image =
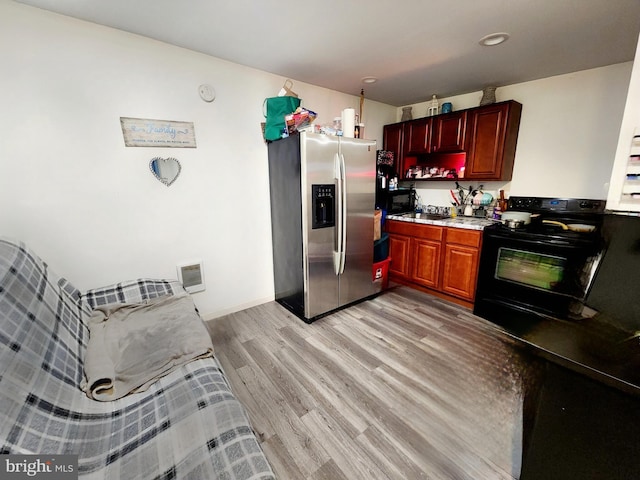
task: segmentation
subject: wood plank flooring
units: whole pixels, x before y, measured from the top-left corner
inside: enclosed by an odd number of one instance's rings
[[[284,479],[413,479],[448,480],[517,479],[520,471],[522,418],[522,377],[526,362],[517,349],[497,335],[493,326],[461,307],[406,287],[396,287],[369,301],[363,302],[307,325],[274,301],[207,322],[217,354],[238,398],[244,404],[264,450],[278,478]]]

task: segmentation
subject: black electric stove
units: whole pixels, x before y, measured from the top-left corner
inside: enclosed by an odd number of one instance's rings
[[[535,197],[510,197],[507,210],[531,213],[531,222],[519,228],[509,228],[505,225],[498,224],[485,228],[478,277],[474,313],[495,323],[524,326],[533,318],[545,318],[570,319],[579,316],[599,263],[602,251],[601,230],[605,204],[603,200]],[[575,224],[586,225],[593,229],[589,232],[572,231],[566,227]]]

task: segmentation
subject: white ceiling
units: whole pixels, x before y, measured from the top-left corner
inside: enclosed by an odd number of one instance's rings
[[[264,0],[18,0],[26,4],[134,33],[304,82],[355,95],[364,87],[366,98],[397,106],[426,101],[433,94],[443,97],[478,91],[489,85],[501,86],[633,60],[640,30],[640,0],[323,0],[295,2]],[[505,44],[484,48],[478,44],[480,38],[492,32],[507,32],[512,36]],[[362,85],[361,78],[374,75],[379,81],[372,85]]]

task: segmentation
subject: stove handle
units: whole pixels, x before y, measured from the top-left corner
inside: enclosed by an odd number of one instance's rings
[[[571,246],[573,245],[570,241],[553,239],[535,240],[516,238],[499,234],[489,234],[488,238],[492,239],[503,240],[511,242],[516,242],[528,244],[532,245],[551,244],[556,245]]]
[[[547,243],[550,243],[560,245],[571,245],[571,242],[562,240],[550,239],[552,240],[546,240]]]

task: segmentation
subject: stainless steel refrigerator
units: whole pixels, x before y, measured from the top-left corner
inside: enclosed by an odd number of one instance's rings
[[[372,279],[376,165],[376,140],[346,138],[303,132],[268,144],[275,295],[277,301],[299,317],[308,323],[327,313],[373,295],[378,291]]]

